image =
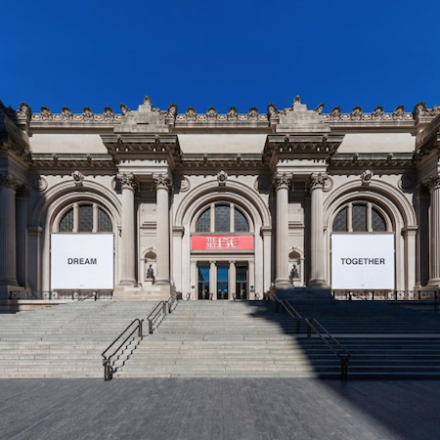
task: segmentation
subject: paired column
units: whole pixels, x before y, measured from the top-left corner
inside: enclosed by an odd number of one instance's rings
[[[324,262],[324,244],[323,221],[323,189],[328,177],[326,173],[312,173],[309,179],[309,185],[311,193],[311,275],[309,283],[309,287],[326,288]]]
[[[170,273],[169,254],[170,242],[169,219],[169,190],[171,186],[171,181],[168,175],[161,174],[154,177],[156,185],[157,213],[157,275],[155,284],[160,285],[166,285],[170,284]]]
[[[277,197],[276,200],[276,256],[276,277],[275,284],[277,288],[288,288],[292,286],[289,279],[288,256],[288,194],[291,176],[286,174],[279,174],[275,176],[273,183],[275,185]]]
[[[27,230],[28,216],[28,205],[29,191],[26,186],[22,185],[17,189],[16,212],[17,229],[16,233],[17,241],[17,280],[20,286],[27,287],[28,285],[28,275],[27,271],[28,261],[28,234]]]
[[[137,187],[137,183],[136,179],[132,173],[124,173],[117,176],[121,186],[122,196],[122,242],[120,260],[121,258],[121,269],[120,286],[133,286],[136,284],[135,271],[135,231],[134,208],[134,193]]]
[[[9,287],[17,286],[16,263],[17,256],[16,251],[16,191],[18,184],[15,178],[8,174],[0,175],[0,298],[7,298],[9,293]]]
[[[229,292],[228,293],[228,297],[229,299],[233,299],[235,294],[237,293],[236,290],[236,262],[234,261],[229,261],[228,284],[228,288]]]
[[[431,200],[430,215],[430,238],[429,242],[430,246],[430,273],[429,286],[440,288],[440,172],[429,180],[428,184],[430,191]]]

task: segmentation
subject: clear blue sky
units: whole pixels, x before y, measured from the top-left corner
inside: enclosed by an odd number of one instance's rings
[[[24,100],[37,112],[43,105],[58,113],[65,104],[77,113],[89,105],[96,114],[108,105],[118,112],[121,101],[134,110],[148,94],[155,105],[165,109],[174,100],[182,113],[189,106],[194,106],[197,112],[205,112],[211,104],[223,113],[233,104],[244,113],[253,105],[263,112],[270,101],[280,108],[288,107],[297,93],[312,108],[324,101],[326,113],[337,105],[347,112],[359,104],[367,112],[382,104],[387,112],[403,103],[410,112],[418,101],[425,101],[429,107],[440,102],[440,4],[439,0],[399,1],[296,0],[284,1],[177,1],[173,0],[145,1],[23,1],[3,1],[1,7],[0,100],[15,108]]]

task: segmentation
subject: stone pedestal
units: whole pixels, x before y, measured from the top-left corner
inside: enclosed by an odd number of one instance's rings
[[[323,188],[328,176],[323,173],[314,173],[310,176],[309,185],[311,193],[311,276],[307,287],[316,288],[328,288],[325,279],[324,260],[324,244],[323,221]]]

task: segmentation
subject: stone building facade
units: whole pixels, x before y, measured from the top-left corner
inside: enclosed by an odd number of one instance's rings
[[[382,234],[393,237],[392,290],[437,289],[440,285],[440,107],[429,109],[422,102],[410,113],[400,106],[391,114],[379,107],[367,114],[358,106],[350,113],[342,113],[338,107],[325,114],[323,104],[311,111],[296,98],[291,106],[279,111],[272,103],[262,115],[254,107],[246,114],[239,114],[233,106],[226,114],[218,114],[213,107],[201,114],[191,107],[181,114],[174,103],[165,111],[153,107],[148,96],[136,111],[121,105],[122,114],[115,114],[108,106],[98,115],[86,107],[81,114],[74,114],[66,106],[57,114],[44,107],[36,114],[24,103],[17,111],[0,104],[0,298],[21,290],[42,291],[107,288],[120,298],[168,296],[171,291],[180,291],[185,299],[259,298],[274,285],[279,288],[300,287],[335,288],[332,278],[332,239],[334,235],[376,237]],[[81,254],[81,248],[67,257],[64,251],[91,246],[99,235],[110,237],[109,266],[98,268],[80,268],[69,281],[71,262],[98,261]],[[367,258],[345,260],[368,264]],[[91,273],[91,284],[81,284]]]

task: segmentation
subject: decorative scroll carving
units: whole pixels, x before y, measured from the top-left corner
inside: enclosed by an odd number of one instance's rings
[[[222,169],[217,175],[217,179],[219,186],[226,186],[226,182],[228,178],[228,174],[224,171]]]
[[[328,179],[328,175],[325,173],[312,173],[309,178],[309,186],[310,190],[321,187],[324,187]]]
[[[168,190],[171,188],[171,180],[168,174],[157,174],[153,176],[153,178],[155,182],[156,188],[164,188]]]
[[[126,188],[130,188],[136,191],[138,184],[137,180],[133,173],[121,173],[117,175],[117,180],[119,185],[121,189]]]
[[[83,186],[83,182],[85,177],[80,171],[77,170],[73,172],[72,175],[74,182],[75,186],[79,187]]]
[[[0,174],[0,187],[3,186],[7,188],[13,189],[15,192],[20,185],[20,184],[16,178],[10,174]]]
[[[352,122],[375,121],[413,121],[414,117],[412,113],[405,112],[403,105],[399,105],[393,113],[384,113],[382,106],[378,106],[372,113],[363,113],[361,106],[355,107],[351,113],[342,113],[340,107],[336,107],[327,115],[323,115],[325,120],[333,122],[334,121]]]
[[[374,174],[372,171],[368,170],[365,170],[361,175],[362,186],[366,186],[370,185],[372,178]]]
[[[274,185],[277,190],[283,187],[288,187],[291,183],[292,178],[292,174],[288,173],[279,173],[274,176],[272,184]]]
[[[431,191],[440,189],[440,173],[438,173],[434,175],[430,177],[429,177],[425,183]]]

